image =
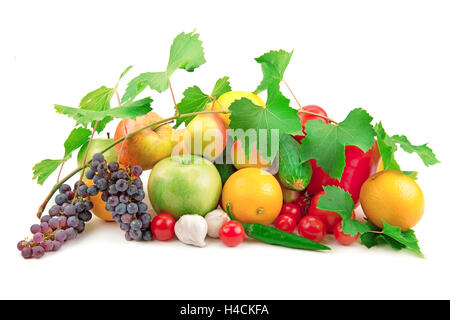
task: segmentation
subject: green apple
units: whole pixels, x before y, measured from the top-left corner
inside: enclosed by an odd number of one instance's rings
[[[98,138],[92,140],[87,157],[87,162],[91,159],[94,154],[103,151],[107,147],[113,143],[114,143],[114,139]],[[105,158],[108,163],[112,161],[117,161],[117,156],[114,147],[110,149],[103,154]],[[85,143],[80,149],[78,153],[77,160],[78,166],[82,165],[84,157],[85,156],[88,143]]]
[[[220,197],[222,189],[221,177],[213,163],[206,159],[192,155],[180,155],[166,158],[158,162],[152,169],[148,182],[148,193],[151,204],[157,213],[165,212],[171,215],[176,219],[186,214],[197,214],[203,216],[217,207]]]

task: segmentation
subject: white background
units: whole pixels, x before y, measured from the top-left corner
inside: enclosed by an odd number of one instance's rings
[[[450,266],[448,231],[449,219],[448,124],[450,93],[449,1],[180,1],[111,1],[2,1],[0,6],[1,120],[1,224],[0,298],[158,298],[286,299],[339,298],[449,298]],[[135,66],[121,85],[121,91],[131,78],[141,72],[160,71],[165,68],[172,39],[181,31],[191,32],[196,27],[204,44],[207,63],[192,73],[177,70],[172,79],[178,101],[186,87],[196,84],[208,93],[218,78],[228,74],[234,89],[253,91],[261,78],[261,70],[253,58],[271,49],[296,49],[284,77],[303,104],[317,104],[325,108],[333,119],[342,120],[352,107],[362,107],[383,123],[388,133],[406,134],[415,144],[430,142],[442,164],[426,169],[415,156],[399,153],[398,159],[405,170],[420,170],[419,183],[426,195],[426,211],[423,219],[415,229],[426,259],[421,259],[407,252],[395,252],[385,248],[367,249],[356,243],[350,247],[340,246],[331,239],[327,242],[334,250],[326,253],[299,251],[248,241],[236,248],[227,248],[219,241],[209,240],[206,249],[190,247],[176,241],[143,243],[127,242],[116,224],[93,220],[81,237],[40,260],[22,260],[15,244],[29,233],[29,226],[36,221],[35,212],[57,178],[53,174],[42,187],[32,181],[31,166],[45,158],[57,158],[63,155],[63,143],[73,124],[71,120],[55,113],[51,104],[76,105],[84,94],[102,85],[113,86],[122,70],[130,64]],[[171,115],[173,106],[168,91],[160,95],[146,90],[154,99],[153,107],[163,116]],[[74,167],[74,161],[66,166],[66,173]],[[105,130],[114,133],[115,122]]]

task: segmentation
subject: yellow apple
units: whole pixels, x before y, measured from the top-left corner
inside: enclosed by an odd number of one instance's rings
[[[210,103],[206,106],[207,110],[228,110],[229,106],[236,100],[238,100],[242,98],[246,98],[250,100],[255,104],[259,106],[265,107],[265,103],[260,97],[255,94],[249,92],[243,91],[230,91],[221,95],[214,103]],[[218,114],[223,121],[227,129],[229,128],[230,120],[230,114]]]
[[[170,156],[173,147],[172,140],[172,128],[166,124],[153,129],[146,129],[138,133],[127,139],[125,143],[122,142],[115,146],[116,153],[119,154],[123,144],[120,162],[125,165],[139,165],[145,170],[150,169],[160,160]],[[122,120],[118,125],[114,137],[115,141],[124,136],[125,130],[129,133],[156,122],[164,119],[154,112],[150,112],[145,115],[136,118],[136,120],[128,119]]]
[[[172,136],[173,148],[172,155],[178,155],[187,154],[200,155],[210,160],[213,160],[222,153],[226,145],[226,131],[225,126],[221,118],[216,114],[200,114],[195,117],[187,126],[185,129],[174,131]]]

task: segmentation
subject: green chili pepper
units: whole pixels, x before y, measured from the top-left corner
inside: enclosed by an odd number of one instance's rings
[[[299,249],[316,250],[330,250],[330,248],[321,244],[300,236],[290,233],[279,230],[273,227],[268,226],[256,223],[252,223],[244,224],[241,223],[245,231],[248,236],[257,240],[270,244]],[[230,219],[238,221],[231,213],[230,208],[230,204],[227,204],[226,209]]]

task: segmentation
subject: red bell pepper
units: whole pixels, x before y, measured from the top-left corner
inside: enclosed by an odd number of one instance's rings
[[[331,177],[323,171],[323,169],[317,166],[316,160],[312,159],[311,163],[313,171],[312,178],[306,190],[313,196],[323,190],[323,186],[330,185],[338,186],[349,192],[352,196],[353,201],[358,205],[359,199],[359,195],[362,184],[372,175],[376,172],[380,162],[380,154],[376,142],[371,149],[365,153],[359,148],[355,146],[347,146],[345,149],[345,158],[346,162],[342,176],[340,180]],[[326,123],[329,123],[325,118],[303,113],[299,113],[304,130],[305,123],[310,120],[320,119]],[[315,113],[320,115],[327,116],[326,112],[321,107],[314,105],[304,106],[303,110]],[[300,143],[304,136],[294,136]]]
[[[317,166],[316,160],[312,159],[311,163],[313,171],[312,177],[307,189],[310,194],[314,195],[323,190],[323,186],[330,185],[338,186],[350,193],[355,204],[358,204],[361,186],[368,178],[376,172],[380,162],[380,155],[377,143],[375,143],[371,149],[365,153],[359,148],[355,146],[347,146],[345,149],[345,162],[346,162],[342,176],[340,180],[331,177],[323,171],[323,169]]]

